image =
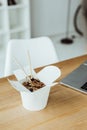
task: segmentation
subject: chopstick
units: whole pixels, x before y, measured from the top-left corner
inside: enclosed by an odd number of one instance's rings
[[[32,69],[31,61],[30,56],[29,49],[27,52],[28,59],[28,63],[29,65],[31,78],[33,78]]]
[[[14,57],[15,63],[19,66],[26,76],[31,83],[31,80],[28,75],[25,71],[23,67],[19,62],[15,56]]]

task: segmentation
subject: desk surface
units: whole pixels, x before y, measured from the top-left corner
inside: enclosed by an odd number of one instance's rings
[[[36,112],[32,112],[27,110],[22,107],[21,100],[19,92],[18,92],[14,89],[11,86],[8,82],[6,78],[1,78],[0,81],[0,129],[3,130],[54,130],[87,130],[87,95],[81,93],[64,86],[60,85],[57,85],[51,88],[51,92],[50,93],[48,102],[47,107],[43,110]],[[87,60],[87,55],[83,56],[75,58],[61,62],[54,64],[60,68],[62,72],[60,79],[58,79],[58,81],[64,77],[74,69],[80,65],[83,61]],[[11,76],[10,79],[14,79],[14,76]],[[41,69],[37,69],[38,72]]]

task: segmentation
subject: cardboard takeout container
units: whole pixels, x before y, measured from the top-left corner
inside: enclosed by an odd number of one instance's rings
[[[44,109],[47,105],[49,95],[51,87],[55,85],[57,83],[53,83],[54,81],[60,77],[61,73],[60,69],[58,67],[54,66],[48,66],[44,68],[43,68],[40,72],[36,74],[33,69],[33,72],[34,78],[37,78],[45,84],[45,86],[33,92],[31,92],[26,88],[23,86],[21,82],[25,80],[26,75],[24,74],[22,70],[16,70],[14,73],[16,77],[19,80],[17,81],[9,80],[9,81],[13,87],[19,91],[20,93],[23,106],[25,108],[32,111],[38,111]],[[27,71],[29,76],[29,69],[27,66],[26,71],[26,73]]]

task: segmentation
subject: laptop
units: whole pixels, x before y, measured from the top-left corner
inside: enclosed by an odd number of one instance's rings
[[[87,94],[87,60],[83,63],[77,68],[64,78],[60,81],[60,84],[62,84],[66,86],[76,90],[84,93]]]

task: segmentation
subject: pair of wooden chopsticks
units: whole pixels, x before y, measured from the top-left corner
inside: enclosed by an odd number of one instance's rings
[[[19,62],[15,56],[14,57],[15,63],[19,66],[26,76],[31,83],[31,79],[30,78],[24,69],[24,68]],[[27,51],[28,63],[29,65],[31,78],[33,78],[32,69],[31,61],[30,56],[29,50]]]

